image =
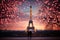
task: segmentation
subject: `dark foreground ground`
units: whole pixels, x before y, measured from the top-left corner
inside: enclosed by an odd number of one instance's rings
[[[0,40],[60,40],[60,37],[33,37],[30,39],[27,37],[2,37],[4,38],[0,38]]]
[[[29,37],[27,32],[23,31],[10,31],[4,30],[6,31],[0,30],[0,40],[60,40],[60,31],[58,30],[59,31],[54,30],[56,31],[49,30],[51,31],[43,30],[45,31],[40,30],[35,32],[31,34],[31,37]]]
[[[56,31],[48,30],[50,31],[44,30],[45,31],[40,30],[38,31],[37,31],[31,34],[33,38],[34,37],[60,37],[60,31],[58,30],[59,31],[54,30]],[[6,31],[0,30],[0,37],[28,37],[28,33],[24,31],[10,31],[4,30]]]

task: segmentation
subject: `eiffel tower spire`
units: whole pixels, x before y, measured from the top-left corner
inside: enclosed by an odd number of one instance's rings
[[[32,6],[30,6],[30,20],[32,20]]]

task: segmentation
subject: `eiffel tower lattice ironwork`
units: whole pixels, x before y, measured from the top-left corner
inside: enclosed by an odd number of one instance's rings
[[[28,31],[34,32],[35,30],[35,29],[33,25],[32,16],[32,6],[30,6],[30,18],[29,23],[27,28],[27,32]]]

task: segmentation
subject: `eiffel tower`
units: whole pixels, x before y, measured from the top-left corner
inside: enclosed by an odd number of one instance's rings
[[[34,32],[35,30],[35,29],[33,25],[32,16],[32,6],[30,6],[30,18],[29,23],[27,28],[27,32],[28,31]]]

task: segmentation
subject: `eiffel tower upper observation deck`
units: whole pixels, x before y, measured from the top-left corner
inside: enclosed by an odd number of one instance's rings
[[[27,31],[31,31],[34,32],[35,30],[34,25],[33,27],[32,15],[32,6],[30,6],[30,16],[29,25],[28,23]]]

